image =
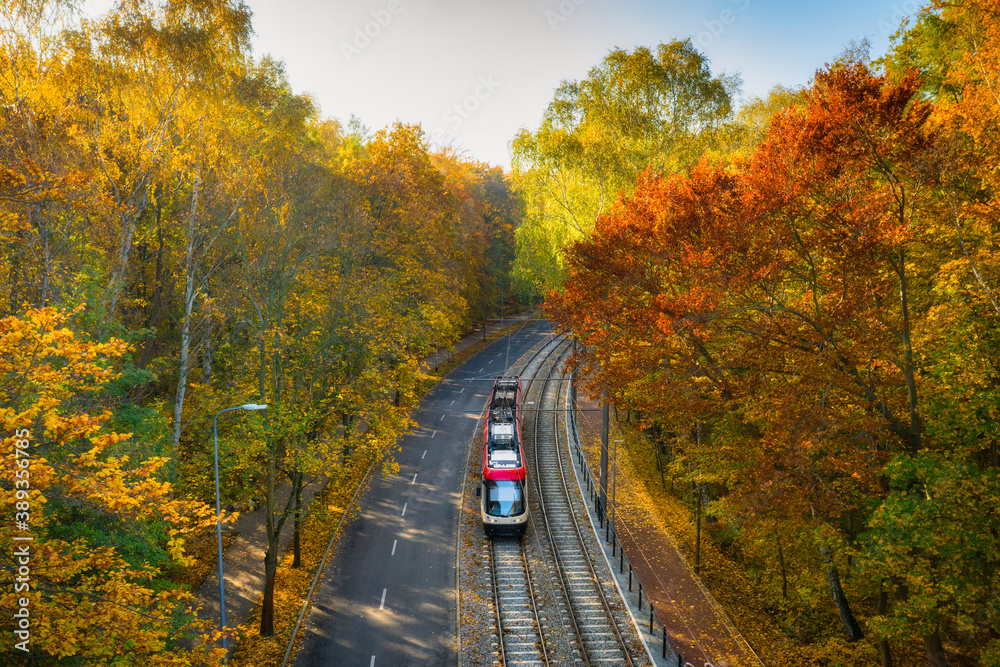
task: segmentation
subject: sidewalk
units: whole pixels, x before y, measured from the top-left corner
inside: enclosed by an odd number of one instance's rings
[[[240,514],[236,521],[223,525],[224,532],[237,534],[237,538],[224,553],[223,561],[227,627],[233,627],[247,623],[264,589],[264,558],[267,546],[266,525],[266,507],[262,506],[255,511]],[[197,617],[218,621],[221,617],[218,573],[217,566],[195,593],[194,603],[202,605]],[[453,352],[443,348],[423,360],[424,369],[431,369],[453,356],[483,340],[483,328],[479,328],[455,342]],[[488,322],[486,336],[494,335],[504,328],[533,318],[536,312],[530,311],[499,321]],[[325,478],[304,487],[302,501],[304,514],[315,495],[321,489]],[[281,533],[279,553],[283,553],[289,546],[293,533],[292,517],[288,518]],[[291,490],[290,484],[286,482],[276,489],[275,511],[284,507]],[[235,644],[229,644],[230,655]]]
[[[262,504],[256,511],[241,513],[235,522],[224,523],[223,532],[234,533],[238,536],[225,552],[223,559],[227,627],[233,627],[247,622],[263,590],[264,582],[264,559],[267,547],[266,522],[266,505]],[[195,603],[202,605],[197,617],[218,621],[221,617],[218,573],[217,568],[207,577],[195,595]],[[304,487],[302,494],[303,513],[325,482],[325,478]],[[285,552],[293,536],[293,516],[289,515],[281,532],[279,553]],[[275,507],[277,512],[284,508],[291,491],[291,486],[287,481],[276,489]],[[230,643],[229,647],[230,655],[235,645]]]

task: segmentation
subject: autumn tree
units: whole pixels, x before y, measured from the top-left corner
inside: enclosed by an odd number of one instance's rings
[[[101,387],[116,374],[112,364],[128,350],[120,339],[97,344],[80,338],[66,327],[68,316],[48,307],[0,320],[0,344],[2,348],[0,414],[4,429],[4,470],[0,502],[10,517],[21,512],[20,524],[10,523],[1,530],[7,583],[0,600],[6,619],[12,619],[23,598],[28,598],[32,623],[30,648],[34,656],[167,664],[179,659],[204,664],[221,664],[221,651],[209,647],[213,637],[210,627],[187,618],[185,608],[192,596],[181,589],[153,584],[163,566],[139,561],[112,540],[130,530],[162,533],[163,546],[172,561],[184,562],[184,535],[215,518],[203,503],[178,500],[161,476],[164,458],[134,461],[117,453],[131,434],[116,433],[106,428],[111,413],[101,406]],[[75,533],[67,518],[84,510],[103,515],[106,535]],[[27,586],[15,588],[14,574],[27,562],[30,576],[21,578]],[[8,642],[4,650],[9,660],[18,655]],[[194,648],[181,648],[180,639],[194,640]],[[13,554],[30,552],[30,557],[19,561]]]
[[[3,166],[3,255],[5,267],[2,280],[5,314],[62,300],[81,268],[78,256],[84,252],[78,245],[84,241],[79,219],[81,210],[107,210],[102,192],[93,186],[93,165],[75,147],[76,121],[81,110],[79,102],[64,93],[74,76],[67,29],[74,25],[72,9],[63,2],[9,2],[0,7],[0,95],[4,130],[0,135],[0,162]]]
[[[930,665],[943,660],[941,627],[954,622],[959,599],[986,593],[974,563],[982,552],[976,546],[962,566],[941,557],[944,544],[928,543],[920,526],[936,515],[929,486],[921,490],[916,479],[933,479],[946,498],[967,469],[944,463],[939,452],[947,451],[927,407],[944,396],[939,378],[921,371],[939,357],[927,317],[943,309],[927,286],[936,278],[940,259],[954,251],[934,235],[940,137],[929,123],[931,107],[916,97],[920,82],[913,73],[893,82],[858,63],[843,62],[819,73],[803,104],[778,115],[750,159],[727,168],[700,163],[681,176],[641,178],[636,193],[599,221],[593,238],[575,245],[570,253],[571,277],[564,293],[550,296],[551,314],[578,337],[587,352],[578,359],[624,405],[640,409],[678,433],[704,423],[708,435],[690,440],[682,453],[724,485],[725,496],[717,507],[742,522],[789,521],[813,531],[837,610],[852,641],[864,633],[850,606],[839,573],[846,561],[835,550],[861,537],[872,547],[863,570],[896,599],[890,621],[874,623],[884,636],[921,635]],[[958,534],[964,527],[941,521],[938,534]],[[944,580],[964,583],[956,589],[937,585]]]
[[[641,47],[632,52],[614,49],[580,81],[562,82],[535,133],[522,130],[512,142],[515,172],[527,199],[527,219],[518,232],[517,273],[545,290],[559,284],[563,265],[562,248],[589,233],[600,215],[608,211],[620,190],[631,191],[639,174],[649,167],[658,172],[671,172],[688,165],[716,142],[717,134],[732,115],[732,97],[740,85],[738,76],[713,75],[703,54],[697,51],[689,40],[676,40],[653,49]]]
[[[293,486],[298,486],[302,470],[284,466],[289,449],[304,428],[296,419],[304,414],[287,395],[286,386],[294,369],[294,361],[289,353],[290,341],[289,329],[293,324],[289,308],[299,283],[308,273],[319,249],[321,231],[314,218],[317,214],[319,166],[307,159],[309,139],[304,129],[314,118],[314,108],[308,99],[291,93],[279,70],[265,68],[261,77],[261,95],[268,97],[260,127],[258,150],[266,153],[269,159],[257,171],[252,194],[248,194],[239,229],[240,270],[246,297],[244,320],[254,329],[253,354],[256,381],[246,387],[260,402],[268,404],[263,435],[265,442],[264,462],[265,468],[264,494],[267,543],[261,635],[273,635],[273,598],[280,534],[293,506],[293,497],[280,510],[276,505],[277,474],[285,469]]]
[[[104,567],[114,574],[101,596],[136,610],[143,620],[107,615],[87,617],[113,625],[90,644],[68,633],[61,655],[100,655],[102,636],[120,659],[155,664],[160,643],[202,632],[182,611],[186,598],[164,572],[170,562],[178,563],[184,521],[174,521],[172,501],[191,511],[213,495],[211,421],[218,409],[254,399],[270,407],[220,434],[222,496],[239,504],[265,497],[268,542],[262,633],[271,632],[279,537],[292,515],[298,532],[304,486],[323,479],[346,484],[354,469],[385,458],[400,434],[413,425],[409,416],[422,376],[419,360],[495,309],[508,269],[521,203],[503,172],[449,153],[431,155],[420,127],[398,124],[373,134],[352,121],[345,130],[336,121],[320,118],[309,96],[294,94],[279,61],[249,53],[250,12],[242,2],[126,2],[91,20],[62,0],[12,1],[0,7],[0,253],[0,309],[15,322],[35,321],[47,302],[74,313],[57,335],[94,345],[91,355],[117,370],[83,389],[69,388],[45,420],[88,418],[93,430],[58,444],[63,469],[84,475],[72,456],[92,450],[105,475],[142,490],[142,504],[116,517],[95,498],[51,501],[45,539],[84,567]],[[117,646],[116,624],[146,634],[131,648]],[[177,655],[208,663],[216,659],[200,650]],[[99,583],[90,579],[77,590],[85,599]],[[277,506],[280,486],[291,488],[287,505]],[[168,513],[166,524],[150,517],[156,507]],[[86,610],[59,597],[68,614]],[[81,561],[87,548],[102,561]]]

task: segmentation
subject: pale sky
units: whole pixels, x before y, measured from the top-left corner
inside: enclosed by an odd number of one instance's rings
[[[450,142],[472,158],[509,168],[509,142],[520,128],[536,129],[556,87],[565,79],[580,79],[613,48],[633,49],[690,37],[709,60],[713,72],[741,73],[744,98],[763,95],[775,85],[795,86],[807,84],[816,70],[834,59],[851,40],[871,39],[873,57],[883,54],[902,17],[912,15],[922,4],[915,0],[537,0],[245,0],[253,12],[255,56],[267,53],[285,62],[288,79],[296,92],[311,94],[324,115],[346,122],[352,113],[374,131],[397,120],[420,124],[435,146]],[[86,12],[94,14],[111,5],[110,0],[85,0]]]

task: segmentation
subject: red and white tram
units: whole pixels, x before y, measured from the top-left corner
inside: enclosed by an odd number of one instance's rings
[[[486,535],[503,534],[523,535],[527,526],[528,514],[526,495],[526,464],[521,440],[520,421],[521,387],[520,379],[516,377],[501,377],[496,379],[491,395],[483,439],[482,487],[477,495],[481,497],[481,514]]]

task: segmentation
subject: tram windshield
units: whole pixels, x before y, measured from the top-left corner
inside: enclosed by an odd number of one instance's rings
[[[524,497],[524,489],[520,481],[503,481],[484,480],[485,495],[484,500],[485,510],[488,515],[501,517],[514,516],[523,514],[525,510]]]

